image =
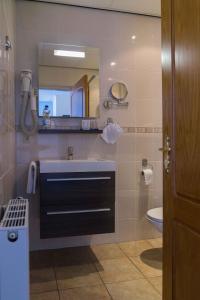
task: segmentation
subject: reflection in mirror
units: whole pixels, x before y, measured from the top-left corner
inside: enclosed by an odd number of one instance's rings
[[[51,117],[77,117],[81,118],[88,117],[94,118],[99,117],[99,49],[86,47],[41,43],[39,46],[39,90],[38,113],[40,117],[43,116],[43,109],[48,106]]]
[[[114,83],[111,87],[111,94],[114,99],[115,97],[115,99],[120,101],[125,100],[126,96],[127,98],[128,92],[127,87],[124,83],[120,82],[118,82]]]

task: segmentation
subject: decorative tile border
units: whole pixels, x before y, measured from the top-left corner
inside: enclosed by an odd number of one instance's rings
[[[160,127],[123,127],[124,133],[162,133],[162,128]]]

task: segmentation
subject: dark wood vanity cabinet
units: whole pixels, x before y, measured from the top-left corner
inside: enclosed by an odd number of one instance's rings
[[[74,172],[72,173],[40,173],[39,179],[40,183],[40,234],[41,238],[51,238],[69,236],[87,235],[105,233],[110,233],[115,231],[115,172]]]

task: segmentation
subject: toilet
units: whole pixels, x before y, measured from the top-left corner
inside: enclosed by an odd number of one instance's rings
[[[147,215],[146,216],[149,221],[150,222],[156,227],[158,231],[162,232],[163,230],[163,207],[157,207],[159,208],[154,208],[147,211]]]

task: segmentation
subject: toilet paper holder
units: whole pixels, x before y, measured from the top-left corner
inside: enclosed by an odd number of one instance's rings
[[[149,164],[148,165],[148,161],[145,157],[143,160],[142,158],[142,169],[141,173],[144,177],[144,173],[143,169],[151,168],[149,169],[153,170],[153,166]]]

